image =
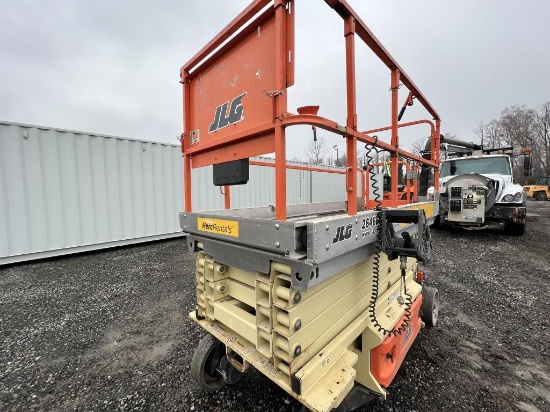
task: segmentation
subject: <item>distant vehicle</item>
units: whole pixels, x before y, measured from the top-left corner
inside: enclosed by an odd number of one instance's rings
[[[547,200],[550,196],[550,175],[545,177],[538,177],[534,185],[527,185],[523,187],[526,192],[528,198],[534,198],[535,200],[542,201]]]

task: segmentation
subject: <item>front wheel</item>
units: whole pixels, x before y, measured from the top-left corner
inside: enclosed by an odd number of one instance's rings
[[[441,223],[440,219],[440,215],[439,214],[435,217],[434,221],[431,226],[433,228],[439,228]]]
[[[224,387],[226,383],[221,373],[216,368],[220,362],[221,356],[218,343],[212,335],[208,334],[200,341],[194,352],[191,364],[191,373],[194,378],[205,391],[212,392],[220,389]]]
[[[535,199],[539,201],[545,201],[547,199],[547,195],[546,192],[537,192],[535,195]]]
[[[524,235],[526,227],[526,223],[510,223],[505,226],[505,232],[510,235],[516,236],[520,236]]]

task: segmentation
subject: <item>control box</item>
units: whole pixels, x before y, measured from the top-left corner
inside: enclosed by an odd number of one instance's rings
[[[472,185],[465,186],[451,186],[449,189],[449,210],[447,220],[451,222],[455,222],[484,223],[486,196],[486,188],[482,186]]]

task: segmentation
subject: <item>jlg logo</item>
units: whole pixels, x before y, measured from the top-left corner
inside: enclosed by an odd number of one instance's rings
[[[348,224],[347,226],[338,226],[336,234],[332,241],[333,244],[349,239],[352,235],[352,224]]]
[[[209,133],[216,131],[225,127],[231,124],[238,123],[244,119],[243,112],[244,111],[242,103],[242,98],[247,94],[246,92],[232,99],[228,114],[229,102],[226,102],[216,108],[216,110],[213,123],[209,127]]]

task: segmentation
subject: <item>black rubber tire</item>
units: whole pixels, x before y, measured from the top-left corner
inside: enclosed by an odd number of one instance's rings
[[[414,199],[412,193],[409,193],[409,197],[408,201],[412,203]],[[407,200],[407,193],[405,193],[401,196],[401,200]]]
[[[521,236],[525,234],[526,227],[526,223],[510,223],[505,226],[505,233],[506,233],[513,236]]]
[[[213,368],[217,365],[212,365],[218,349],[218,344],[216,340],[212,335],[208,334],[200,341],[194,352],[191,364],[191,374],[193,377],[205,391],[212,392],[216,391],[224,387],[226,383],[224,379],[220,373]]]
[[[432,327],[436,326],[438,320],[439,304],[439,294],[437,289],[429,286],[424,286],[422,290],[422,302],[420,310],[420,315],[421,319],[425,322],[425,324]]]
[[[430,227],[436,229],[438,229],[440,226],[440,215],[438,214],[435,219],[433,223]]]
[[[539,192],[535,193],[535,196],[534,196],[537,201],[545,201],[547,199],[547,195],[546,192]]]
[[[448,231],[452,229],[452,224],[442,219],[440,213],[436,218],[434,222],[430,227],[431,229],[435,229],[441,231]]]

